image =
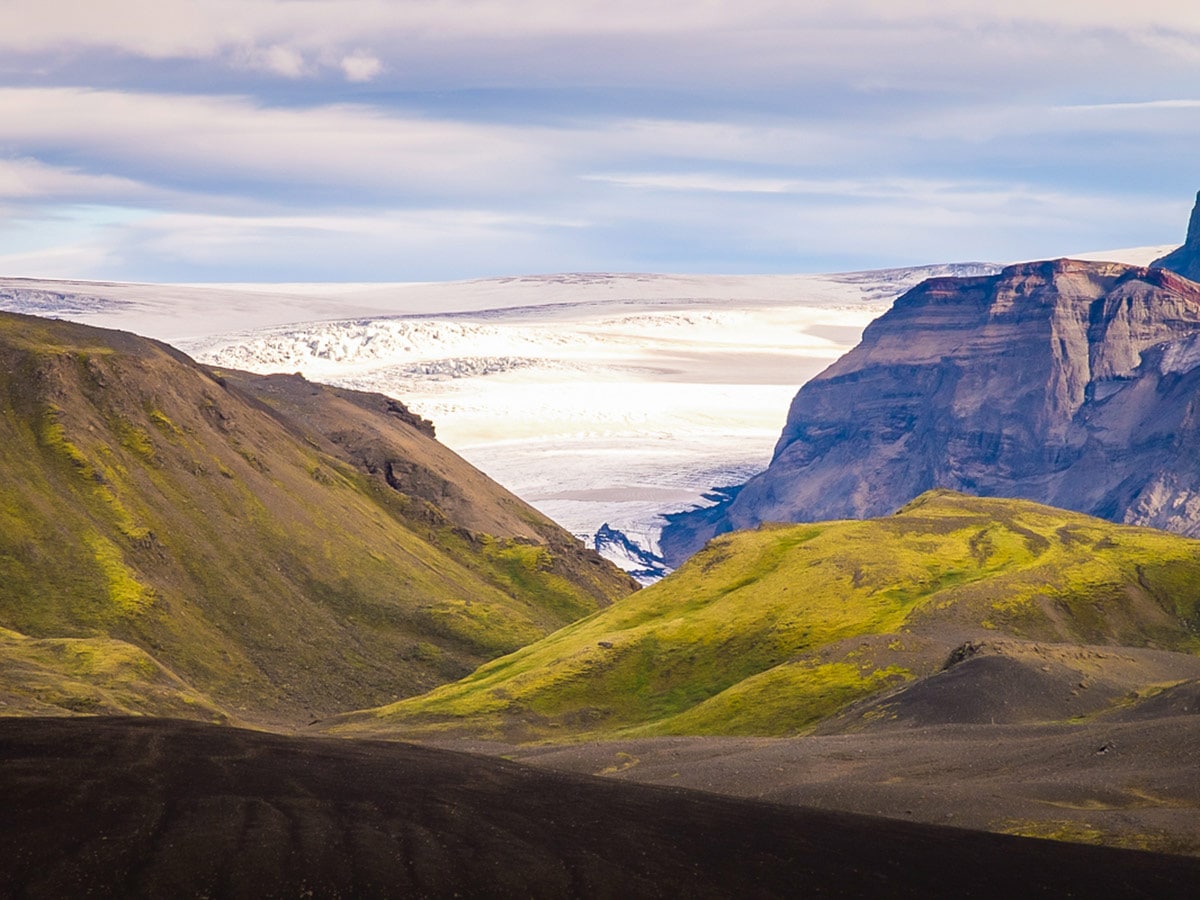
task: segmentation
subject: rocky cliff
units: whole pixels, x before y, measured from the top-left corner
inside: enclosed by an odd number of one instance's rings
[[[1200,281],[1200,193],[1197,193],[1197,203],[1193,208],[1190,218],[1185,243],[1175,250],[1151,263],[1153,267],[1164,268],[1181,274],[1190,279]]]
[[[660,541],[668,564],[678,565],[712,536],[767,521],[812,521],[888,514],[925,490],[940,486],[978,495],[1027,498],[1128,523],[1155,525],[1188,534],[1200,533],[1200,435],[1195,400],[1200,376],[1200,286],[1166,269],[1059,260],[1012,266],[991,277],[930,279],[907,293],[865,331],[861,344],[803,387],[795,398],[769,468],[736,491],[726,505],[673,516]]]

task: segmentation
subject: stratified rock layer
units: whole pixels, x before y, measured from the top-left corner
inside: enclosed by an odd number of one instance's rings
[[[1187,534],[1200,534],[1200,432],[1194,401],[1200,378],[1200,286],[1166,269],[1061,260],[1011,266],[996,276],[931,279],[907,293],[865,331],[861,344],[803,387],[794,399],[769,469],[747,482],[727,506],[673,516],[660,541],[668,564],[678,565],[712,536],[769,521],[811,521],[884,515],[927,489],[943,487],[978,495],[1026,498],[1127,523],[1151,525]]]

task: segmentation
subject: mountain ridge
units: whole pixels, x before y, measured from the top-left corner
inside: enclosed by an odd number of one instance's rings
[[[319,386],[296,376],[260,376],[204,368],[173,348],[135,335],[5,313],[0,316],[0,621],[16,662],[5,663],[7,712],[152,712],[159,709],[262,723],[295,724],[367,701],[417,692],[471,670],[482,660],[522,645],[637,588],[625,575],[435,441],[429,424],[389,397]]]
[[[1157,346],[1189,338],[1200,329],[1200,286],[1169,270],[1110,263],[1057,260],[1011,266],[994,276],[932,279],[909,291],[865,330],[860,344],[802,387],[793,400],[770,465],[722,505],[671,515],[660,540],[665,560],[675,566],[714,535],[768,521],[807,521],[886,514],[927,489],[942,487],[987,496],[1022,497],[1134,524],[1166,525],[1187,534],[1200,525],[1200,514],[1161,511],[1187,502],[1200,487],[1200,472],[1193,473],[1179,442],[1192,433],[1190,406],[1181,393],[1170,409],[1157,405],[1159,451],[1142,476],[1128,449],[1146,444],[1139,427],[1164,380],[1188,377],[1180,368],[1193,360],[1181,347],[1144,359]],[[1103,448],[1110,457],[1126,461],[1109,478],[1095,469]],[[1173,372],[1164,374],[1154,360],[1170,357]]]

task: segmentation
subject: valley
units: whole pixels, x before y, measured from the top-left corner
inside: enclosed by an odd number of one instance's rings
[[[811,886],[918,896],[944,875],[929,842],[977,862],[990,890],[1027,853],[1040,891],[1084,884],[1153,896],[1190,881],[1200,852],[1194,772],[1200,687],[1200,543],[1187,535],[1186,500],[1159,502],[1164,515],[1098,517],[1118,480],[1134,511],[1184,481],[1200,292],[1173,273],[1110,262],[1056,261],[1005,268],[810,278],[800,303],[743,280],[756,299],[679,298],[680,280],[642,278],[652,298],[627,298],[628,276],[533,281],[545,302],[440,315],[371,316],[182,339],[205,362],[133,334],[17,314],[0,315],[5,448],[0,629],[0,754],[14,762],[2,777],[21,861],[12,877],[37,894],[72,882],[105,891],[114,878],[148,896],[179,880],[224,892],[284,880],[302,890],[367,891],[398,883],[384,861],[401,851],[412,890],[521,894],[525,883],[592,894],[622,879],[650,896],[664,884],[694,884],[697,895],[782,894],[800,867]],[[779,448],[825,427],[797,423],[796,410],[862,358],[905,383],[825,403],[864,430],[911,402],[900,445],[938,405],[922,396],[920,367],[964,366],[996,347],[1020,364],[980,383],[977,408],[997,421],[999,440],[947,444],[976,481],[879,479],[906,501],[789,478],[831,504],[820,518],[729,531],[724,518],[778,489],[750,461],[772,403],[785,404],[788,374],[806,376]],[[79,294],[27,288],[8,299],[75,318],[154,316],[142,289]],[[92,829],[61,831],[70,796],[104,796],[108,845],[84,857]],[[449,437],[531,490],[521,500],[444,444],[424,410],[441,410]],[[913,469],[895,453],[833,431],[831,467],[851,478],[847,452]],[[1033,478],[1052,506],[999,486],[1035,466],[1055,439],[1054,475]],[[265,316],[329,306],[298,288]],[[1051,364],[1042,367],[1036,307],[1050,309]],[[1003,298],[1023,319],[961,316]],[[446,287],[468,307],[507,287]],[[212,301],[214,288],[181,288],[164,303]],[[497,862],[517,845],[522,875],[509,883]],[[211,869],[211,841],[237,863],[228,874]],[[624,838],[563,841],[607,824]],[[817,373],[879,311],[855,349]],[[1031,427],[1020,417],[1040,391],[1048,400]],[[724,823],[684,834],[673,816]],[[44,867],[44,852],[67,853],[71,865]],[[215,822],[231,816],[243,825],[223,838]],[[660,849],[635,863],[629,841]],[[680,533],[713,537],[693,553]],[[180,767],[145,768],[166,751]],[[890,305],[905,278],[921,282]]]
[[[1200,893],[1200,187],[1195,180],[1200,124],[1200,3],[1011,3],[547,2],[543,0],[14,0],[0,13],[0,900],[529,900],[792,900],[824,897],[1187,900]]]
[[[436,284],[381,285],[171,286],[158,295],[146,286],[0,281],[0,307],[123,329],[170,341],[207,364],[263,373],[300,372],[313,381],[389,394],[436,424],[438,439],[592,547],[602,525],[619,531],[646,553],[657,554],[662,515],[699,503],[713,486],[743,481],[764,468],[778,434],[780,414],[799,385],[854,345],[866,324],[885,310],[896,296],[929,275],[994,271],[991,265],[959,264],[874,272],[797,276],[561,275]],[[222,332],[220,322],[245,322],[237,333]],[[618,565],[628,555],[611,552]]]
[[[934,491],[885,519],[769,527],[718,538],[666,580],[428,695],[335,719],[319,728],[346,737],[396,737],[504,757],[551,769],[927,823],[1175,853],[1200,854],[1197,731],[1200,726],[1200,544],[1191,539],[1127,527],[1022,501],[986,500]]]

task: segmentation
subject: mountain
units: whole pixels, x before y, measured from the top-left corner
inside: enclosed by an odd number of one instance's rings
[[[1168,254],[1153,261],[1150,266],[1172,270],[1194,281],[1200,281],[1200,193],[1198,193],[1196,203],[1190,216],[1185,243]]]
[[[260,376],[206,369],[166,345],[124,333],[3,313],[0,325],[0,698],[13,713],[130,712],[288,724],[418,693],[549,633],[637,588],[628,577],[438,443],[431,425],[386,396],[324,387],[295,376]]]
[[[338,735],[419,738],[458,736],[505,741],[603,739],[669,735],[790,735],[824,723],[844,729],[895,715],[903,722],[1034,722],[1100,714],[1145,688],[1200,678],[1200,542],[1154,530],[1133,528],[1024,501],[976,498],[942,491],[925,494],[892,517],[771,527],[721,536],[661,582],[428,694],[372,710],[344,715],[322,726]],[[1017,686],[1005,692],[993,690],[997,668]]]
[[[933,275],[977,275],[1000,271],[992,264],[960,263],[843,274],[748,276],[570,273],[417,284],[301,285],[149,285],[0,278],[0,309],[126,330],[168,341],[207,365],[259,372],[300,372],[313,381],[401,397],[410,409],[437,422],[439,439],[592,547],[602,522],[621,532],[639,551],[656,554],[662,514],[700,502],[711,485],[743,481],[764,467],[794,388],[856,344],[864,326],[905,290]],[[613,562],[637,572],[654,568],[603,540]]]
[[[1193,397],[1200,371],[1200,286],[1166,269],[1062,260],[1014,265],[991,277],[930,279],[907,293],[866,329],[859,345],[802,387],[793,401],[769,467],[716,505],[671,516],[660,541],[668,565],[677,565],[712,536],[767,521],[805,521],[886,514],[930,488],[943,487],[979,495],[1026,498],[1119,521],[1163,527],[1189,534],[1200,530],[1200,439]]]

